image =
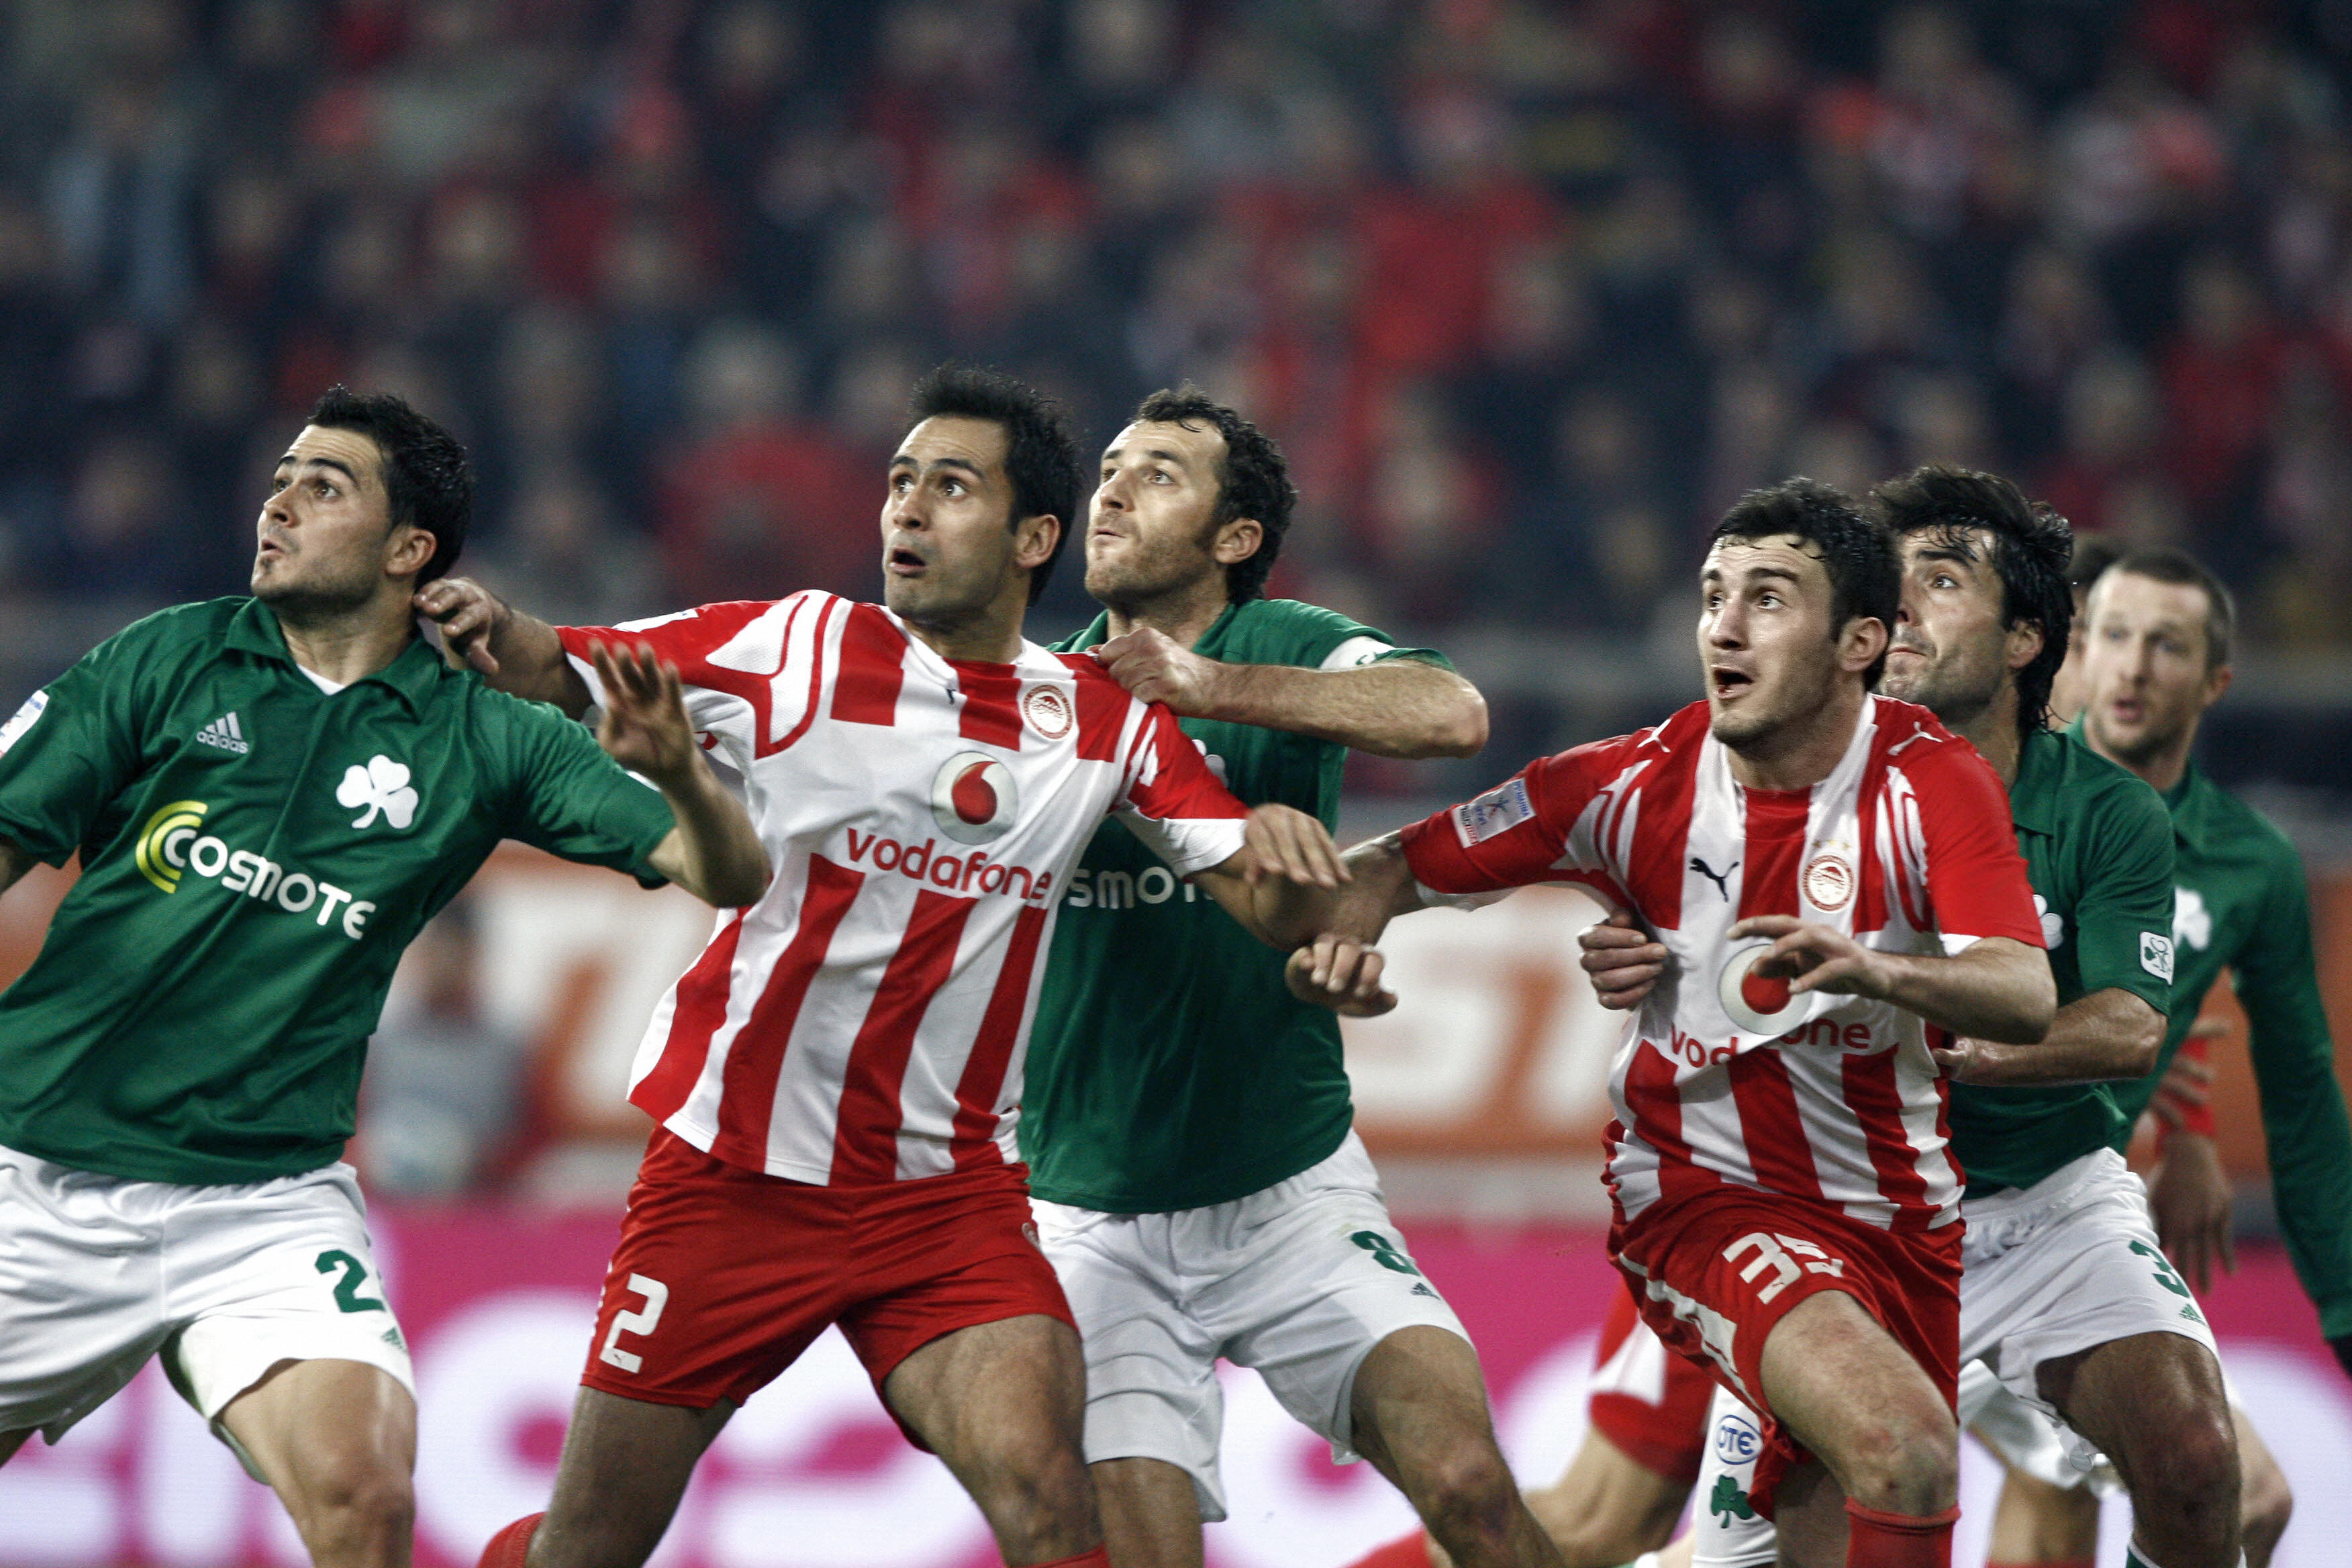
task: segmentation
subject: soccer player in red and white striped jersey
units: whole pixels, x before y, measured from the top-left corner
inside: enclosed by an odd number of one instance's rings
[[[1264,939],[1311,933],[1314,895],[1339,879],[1336,850],[1316,819],[1281,805],[1247,809],[1218,782],[1166,708],[1132,698],[1092,656],[1057,656],[1023,639],[1020,626],[1079,503],[1076,447],[1049,404],[1009,379],[950,366],[917,388],[914,426],[891,462],[881,517],[886,605],[807,592],[775,602],[713,605],[621,628],[549,628],[462,583],[419,597],[455,648],[501,684],[582,711],[599,695],[591,655],[610,639],[648,645],[678,671],[701,742],[737,775],[776,873],[768,897],[728,916],[656,1012],[632,1074],[631,1100],[659,1122],[628,1205],[549,1514],[502,1531],[484,1562],[542,1568],[642,1563],[660,1538],[698,1457],[733,1409],[837,1322],[908,1437],[937,1451],[986,1513],[1008,1564],[1103,1564],[1094,1491],[1078,1447],[1084,1370],[1068,1306],[1035,1240],[1014,1143],[1024,1047],[1059,893],[1098,824],[1110,815]]]
[[[1698,640],[1708,695],[1655,728],[1537,761],[1500,789],[1353,851],[1343,922],[1293,964],[1293,986],[1378,1010],[1377,956],[1360,948],[1390,916],[1438,902],[1475,905],[1537,881],[1583,885],[1648,926],[1674,961],[1631,1025],[1612,1067],[1612,1252],[1660,1336],[1769,1418],[1758,1492],[1777,1497],[1783,1548],[1796,1562],[1911,1568],[1948,1563],[1957,1481],[1956,1390],[1960,1174],[1946,1146],[1945,1084],[1929,1047],[1953,1034],[2031,1044],[2042,1038],[2055,1005],[2041,931],[1999,781],[1979,754],[1916,707],[1871,696],[1900,599],[1892,537],[1833,490],[1795,479],[1743,499],[1717,529],[1705,568]]]

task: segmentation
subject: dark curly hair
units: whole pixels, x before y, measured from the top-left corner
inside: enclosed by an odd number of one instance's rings
[[[305,421],[309,426],[347,430],[368,437],[382,456],[392,525],[411,525],[435,536],[436,551],[414,578],[419,586],[446,574],[461,554],[469,525],[477,479],[465,448],[443,427],[398,396],[388,393],[356,394],[339,383],[319,398]]]
[[[1212,400],[1201,388],[1188,382],[1176,388],[1155,391],[1139,404],[1129,423],[1174,423],[1192,431],[1213,426],[1223,437],[1224,448],[1218,473],[1220,494],[1212,522],[1217,527],[1244,517],[1259,522],[1262,532],[1261,543],[1253,554],[1225,567],[1228,602],[1238,604],[1263,596],[1264,585],[1276,563],[1298,495],[1287,474],[1286,459],[1276,442],[1234,409]]]
[[[1077,445],[1060,404],[1014,377],[970,364],[943,363],[919,380],[910,398],[909,414],[916,422],[933,417],[964,417],[995,422],[1006,432],[1005,468],[1013,491],[1009,528],[1032,516],[1052,515],[1059,524],[1056,541],[1046,560],[1031,573],[1027,600],[1033,605],[1044,592],[1061,552],[1082,519],[1081,470]]]
[[[2002,586],[2002,616],[2005,628],[2030,622],[2042,631],[2042,648],[2016,676],[2019,732],[2023,736],[2046,726],[2051,689],[2069,647],[2075,602],[2067,569],[2075,546],[2069,522],[2047,504],[2029,500],[2014,483],[2001,476],[1932,463],[1874,488],[1870,497],[1897,537],[1925,531],[1939,535],[1937,542],[1970,557],[1975,553],[1969,531],[1981,528],[1992,536],[1991,560]]]
[[[1901,580],[1899,561],[1889,529],[1836,488],[1800,476],[1742,495],[1714,531],[1709,543],[1790,536],[1817,547],[1832,587],[1831,616],[1833,639],[1854,616],[1879,620],[1891,637],[1899,613]],[[1864,671],[1864,685],[1874,688],[1884,669],[1885,653]]]

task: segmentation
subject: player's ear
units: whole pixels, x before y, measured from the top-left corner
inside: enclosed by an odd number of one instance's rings
[[[433,532],[412,524],[395,524],[388,539],[384,570],[387,576],[412,578],[432,561],[438,548],[438,538]]]
[[[1231,565],[1248,559],[1258,552],[1264,542],[1264,528],[1255,519],[1239,518],[1223,524],[1219,530],[1212,550],[1213,558],[1221,565]]]
[[[1890,633],[1885,622],[1874,616],[1856,616],[1849,618],[1840,635],[1838,661],[1842,668],[1857,673],[1867,669],[1886,651]]]
[[[2038,623],[2021,620],[2008,630],[2006,641],[2006,663],[2011,671],[2021,670],[2037,658],[2044,646],[2044,631]]]
[[[1028,516],[1018,520],[1013,526],[1015,543],[1014,563],[1025,570],[1034,571],[1052,558],[1061,532],[1061,521],[1052,513]]]

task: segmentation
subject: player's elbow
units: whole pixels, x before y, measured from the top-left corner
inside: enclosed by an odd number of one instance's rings
[[[2007,1017],[1997,1020],[1996,1025],[1972,1031],[1983,1037],[2008,1044],[2032,1045],[2046,1038],[2054,1022],[2057,1007],[2055,985],[2044,955],[2034,950],[2018,963],[2016,981],[2009,989]]]
[[[708,900],[716,908],[741,908],[758,903],[764,896],[772,879],[772,871],[763,855],[757,862],[731,864],[713,878]]]
[[[2157,1070],[2168,1021],[2165,1016],[2141,1003],[2131,1024],[2119,1033],[2116,1079],[2125,1080],[2143,1079]]]
[[[1488,707],[1482,694],[1466,681],[1457,681],[1457,689],[1433,717],[1421,754],[1427,758],[1469,758],[1482,751],[1489,736]]]

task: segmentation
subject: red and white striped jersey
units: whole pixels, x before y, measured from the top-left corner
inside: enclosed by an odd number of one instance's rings
[[[1738,787],[1699,701],[1656,728],[1538,760],[1496,791],[1406,829],[1404,852],[1427,900],[1474,904],[1530,882],[1575,882],[1638,917],[1671,953],[1666,972],[1632,1019],[1612,1067],[1608,1181],[1627,1221],[1658,1201],[1728,1182],[1836,1206],[1851,1217],[1901,1231],[1935,1228],[1958,1216],[1962,1175],[1947,1147],[1946,1086],[1928,1043],[1944,1033],[1884,1001],[1800,993],[1749,973],[1768,942],[1727,936],[1738,919],[1781,913],[1835,927],[1878,951],[1956,952],[1978,940],[2004,936],[2039,948],[2044,943],[2001,784],[1983,758],[1919,707],[1874,697],[1834,772],[1807,791],[1763,792]]]
[[[1218,782],[1167,709],[1136,700],[1089,655],[1060,657],[1026,642],[1013,664],[943,659],[882,607],[812,591],[774,602],[719,604],[616,628],[561,628],[565,651],[601,697],[587,652],[600,639],[649,643],[681,671],[688,715],[714,760],[734,770],[775,872],[758,905],[722,912],[708,947],[656,1007],[632,1069],[631,1100],[695,1147],[742,1168],[817,1184],[871,1184],[1013,1162],[1024,1050],[1056,906],[1069,872],[1104,816],[1115,814],[1181,877],[1218,865],[1242,847],[1246,808]]]

